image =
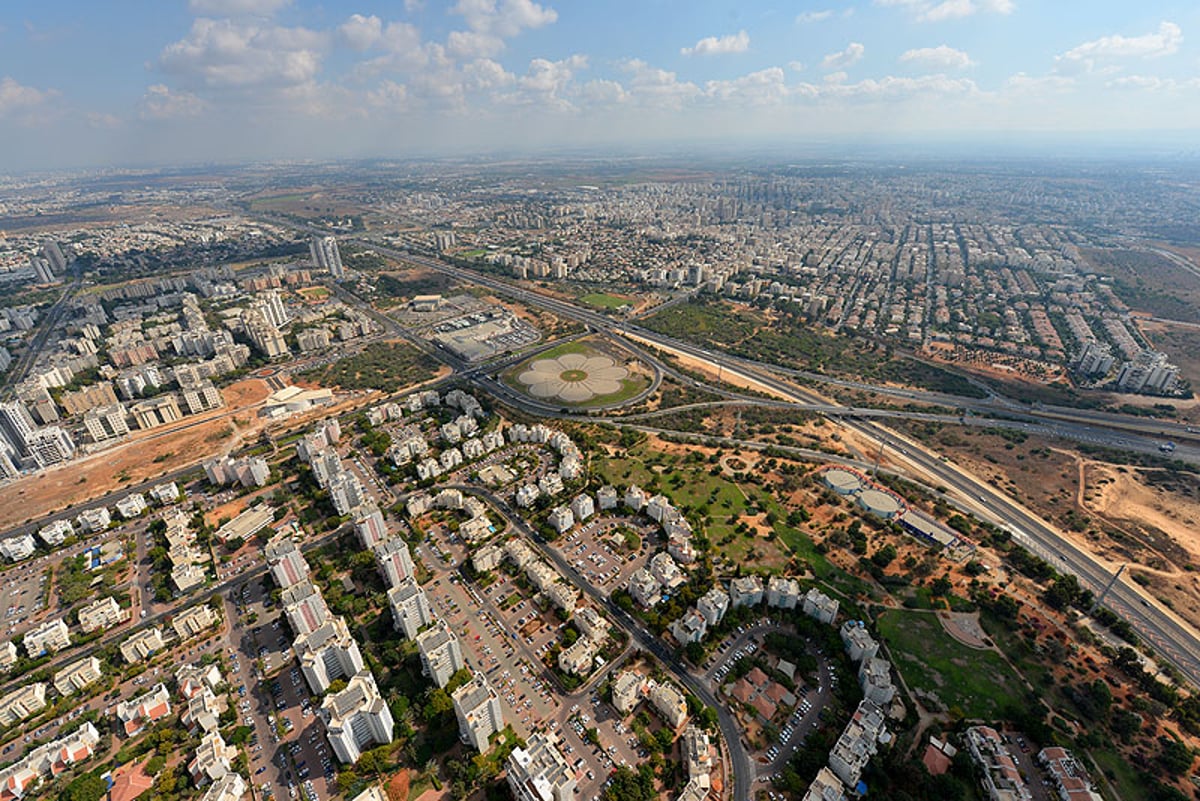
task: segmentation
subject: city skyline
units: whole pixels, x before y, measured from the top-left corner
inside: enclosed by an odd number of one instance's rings
[[[456,3],[276,0],[182,0],[173,4],[10,3],[0,17],[0,130],[10,144],[0,165],[4,171],[68,167],[278,159],[368,158],[614,146],[829,144],[851,137],[855,146],[929,140],[1033,148],[1084,139],[1090,145],[1132,143],[1185,154],[1200,119],[1200,53],[1190,41],[1200,10],[1181,3],[1036,3],[1010,0],[877,0],[853,3],[610,3],[603,6],[526,0],[460,0]]]

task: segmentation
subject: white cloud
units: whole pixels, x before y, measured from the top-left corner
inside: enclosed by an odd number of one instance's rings
[[[148,87],[139,104],[139,114],[142,119],[166,119],[198,116],[207,106],[198,96],[185,92],[174,92],[162,84],[156,84]]]
[[[798,24],[806,24],[818,22],[826,20],[830,18],[834,15],[834,10],[824,10],[803,12],[797,15],[794,21]]]
[[[621,63],[621,69],[629,75],[628,90],[630,97],[636,102],[662,110],[678,110],[686,102],[702,94],[700,88],[693,83],[679,81],[676,73],[654,67],[639,59],[631,59]]]
[[[527,73],[518,80],[519,94],[512,97],[521,101],[535,104],[543,108],[555,108],[561,110],[569,110],[575,108],[566,96],[571,86],[575,73],[587,67],[587,57],[578,54],[559,61],[536,58],[531,61]]]
[[[714,55],[744,52],[748,50],[750,42],[749,35],[744,29],[737,33],[718,37],[712,36],[701,39],[694,46],[681,48],[680,53],[685,56],[698,55]]]
[[[159,64],[164,71],[179,76],[187,85],[211,88],[293,87],[314,80],[320,69],[325,42],[324,35],[307,29],[266,26],[202,18],[195,20],[187,37],[167,46],[160,55]]]
[[[775,66],[730,80],[720,81],[709,81],[705,87],[705,94],[710,98],[723,102],[742,103],[752,105],[772,105],[784,101],[790,92],[785,83],[785,75],[783,69]]]
[[[1157,76],[1137,75],[1131,75],[1113,79],[1105,84],[1106,88],[1129,90],[1134,90],[1151,92],[1181,89],[1195,89],[1200,88],[1200,78],[1196,78],[1180,81],[1170,78],[1162,78]]]
[[[504,38],[512,37],[526,29],[535,29],[554,23],[557,19],[557,13],[554,9],[542,6],[529,0],[459,0],[452,12],[462,16],[471,30]]]
[[[42,105],[58,93],[52,90],[41,90],[21,84],[11,77],[0,78],[0,118],[19,112],[26,112]]]
[[[1156,32],[1132,37],[1120,35],[1107,36],[1081,44],[1057,57],[1056,62],[1063,67],[1082,67],[1090,71],[1097,61],[1128,58],[1158,58],[1176,53],[1183,39],[1181,28],[1172,22],[1163,21]]]
[[[370,105],[376,108],[390,111],[401,110],[407,107],[409,98],[407,86],[388,80],[384,80],[376,88],[367,93],[367,100]]]
[[[189,0],[189,8],[192,13],[219,16],[250,16],[269,17],[282,8],[290,4],[291,0]]]
[[[794,60],[789,62],[788,63],[788,68],[793,71],[798,72],[803,72],[806,68],[806,63]]]
[[[820,95],[824,97],[837,98],[877,100],[905,98],[914,96],[925,97],[932,95],[960,95],[978,93],[978,88],[973,81],[963,78],[952,78],[942,75],[927,75],[929,76],[909,77],[887,76],[877,79],[868,79],[849,84],[841,83],[827,85],[821,88]]]
[[[505,44],[502,38],[486,33],[475,31],[451,31],[447,37],[446,50],[453,56],[465,59],[496,56],[504,50]]]
[[[905,9],[919,21],[926,22],[936,22],[969,17],[979,13],[1011,14],[1015,9],[1015,3],[1010,0],[875,0],[876,5],[887,7],[899,7]]]
[[[969,68],[974,65],[967,52],[944,45],[935,47],[912,49],[907,51],[901,55],[899,60],[903,63],[908,63],[934,70],[956,70]]]
[[[354,14],[338,28],[339,36],[350,48],[358,52],[363,52],[375,46],[383,39],[383,25],[379,17],[373,15],[369,17],[358,14]]]
[[[591,107],[616,105],[628,101],[628,94],[623,86],[618,82],[605,79],[597,79],[585,83],[581,88],[581,98]]]
[[[1045,76],[1030,76],[1024,73],[1018,73],[1008,78],[1004,86],[1009,92],[1031,94],[1059,93],[1064,92],[1074,87],[1075,82],[1073,78],[1055,75]]]
[[[844,50],[828,54],[822,60],[821,65],[824,70],[839,70],[844,69],[858,62],[864,56],[865,48],[861,43],[851,42]]]

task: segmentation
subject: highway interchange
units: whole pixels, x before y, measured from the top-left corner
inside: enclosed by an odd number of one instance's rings
[[[1050,561],[1059,569],[1077,575],[1083,584],[1099,594],[1110,583],[1115,569],[1072,543],[1052,526],[1004,494],[923,448],[866,418],[868,410],[848,410],[779,376],[777,367],[712,351],[651,331],[633,322],[614,318],[517,286],[493,276],[450,265],[436,259],[386,248],[368,240],[357,241],[381,254],[487,287],[501,294],[583,324],[593,331],[620,339],[626,345],[631,339],[646,342],[664,351],[682,353],[733,374],[741,374],[770,389],[779,398],[839,419],[842,425],[894,451],[896,456],[927,477],[926,483],[945,487],[957,506],[1012,532],[1016,540]],[[1157,451],[1163,432],[1178,439],[1195,439],[1195,435],[1178,424],[1094,412],[1022,406],[995,396],[981,401],[940,394],[903,390],[912,400],[955,400],[958,406],[994,414],[1003,411],[1026,419],[1009,420],[987,419],[986,424],[1027,426],[1032,433],[1045,433],[1134,450]],[[1161,655],[1193,684],[1200,684],[1200,639],[1192,628],[1133,585],[1118,579],[1105,597],[1105,605],[1132,625]],[[512,390],[496,377],[499,371],[493,364],[481,369],[446,358],[451,355],[439,350],[437,354],[459,372],[502,400],[528,412],[544,416],[573,417],[564,410],[555,411]],[[1200,449],[1183,442],[1172,457],[1200,465]],[[902,417],[913,413],[870,409],[870,416]],[[860,384],[860,388],[896,393],[896,389]],[[669,374],[678,372],[660,363],[658,367]],[[745,402],[761,402],[760,398],[746,398]],[[1068,414],[1080,422],[1063,420]],[[1146,436],[1149,429],[1158,436]]]

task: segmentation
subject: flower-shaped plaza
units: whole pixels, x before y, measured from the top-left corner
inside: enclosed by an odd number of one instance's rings
[[[556,398],[569,403],[582,403],[597,397],[618,393],[622,388],[622,380],[629,376],[629,371],[608,356],[568,353],[557,357],[537,359],[529,364],[527,368],[517,376],[517,381],[524,385],[532,396],[543,399]]]

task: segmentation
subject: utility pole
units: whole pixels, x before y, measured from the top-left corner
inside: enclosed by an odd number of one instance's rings
[[[1092,605],[1091,611],[1093,611],[1101,605],[1105,598],[1112,588],[1117,582],[1129,564],[1124,562],[1116,572]]]
[[[878,451],[872,469],[872,478],[876,478],[877,476],[878,469],[884,450],[886,444],[885,440],[881,439],[880,442]]]

